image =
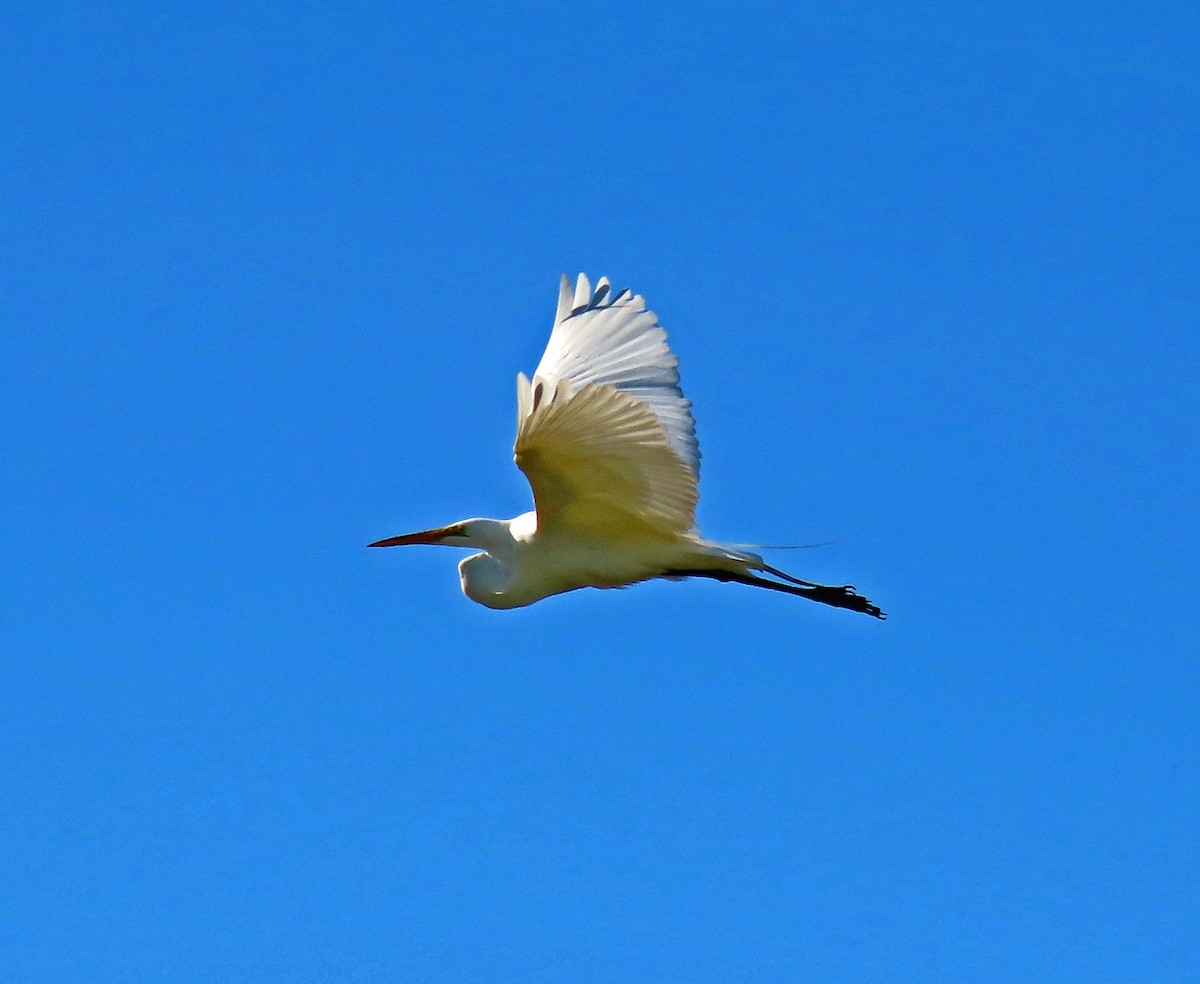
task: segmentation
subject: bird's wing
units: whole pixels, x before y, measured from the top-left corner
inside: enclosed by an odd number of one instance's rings
[[[699,452],[690,407],[679,386],[678,361],[667,345],[665,333],[641,296],[625,291],[614,293],[607,278],[599,280],[594,295],[587,277],[581,275],[573,292],[563,276],[556,320],[545,352],[531,380],[518,376],[518,428],[515,459],[532,484],[540,529],[567,529],[610,537],[625,532],[668,536],[692,530],[698,491]]]

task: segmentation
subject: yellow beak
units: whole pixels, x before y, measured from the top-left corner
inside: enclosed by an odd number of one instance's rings
[[[368,548],[421,544],[439,544],[445,537],[461,533],[461,524],[453,524],[449,526],[387,538],[368,544]]]

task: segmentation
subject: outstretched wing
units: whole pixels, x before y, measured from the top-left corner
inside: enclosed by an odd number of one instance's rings
[[[641,296],[625,291],[614,293],[607,278],[599,280],[594,295],[587,277],[581,274],[574,290],[563,276],[555,324],[546,350],[530,383],[523,374],[518,377],[518,429],[514,456],[532,485],[540,528],[606,536],[672,536],[692,529],[698,492],[699,451],[689,404],[679,386],[678,361],[667,345],[665,333]]]

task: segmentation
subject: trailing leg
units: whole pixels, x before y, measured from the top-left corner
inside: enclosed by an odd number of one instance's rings
[[[781,583],[749,573],[717,569],[683,569],[666,571],[661,576],[669,578],[703,577],[725,582],[734,582],[795,595],[828,605],[862,613],[881,619],[886,619],[886,614],[866,598],[857,594],[852,586],[828,586],[800,580],[769,567],[763,569],[786,579],[789,583]]]

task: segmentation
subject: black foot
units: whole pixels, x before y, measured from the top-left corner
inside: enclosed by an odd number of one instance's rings
[[[868,599],[856,593],[853,585],[837,586],[817,585],[807,590],[806,594],[813,600],[836,607],[840,607],[873,616],[882,620],[888,616]]]

